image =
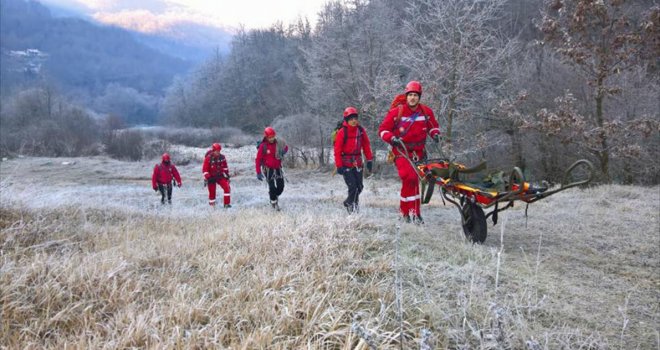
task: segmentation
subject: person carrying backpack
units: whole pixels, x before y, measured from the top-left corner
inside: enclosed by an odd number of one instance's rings
[[[366,167],[371,173],[373,165],[373,157],[368,136],[363,127],[359,125],[358,118],[358,110],[354,107],[347,107],[343,113],[344,120],[341,128],[337,130],[336,137],[334,141],[334,155],[337,172],[342,175],[348,188],[348,197],[344,200],[343,204],[349,213],[358,211],[359,207],[359,196],[363,189],[363,160],[362,155],[363,151],[366,159]]]
[[[163,153],[161,163],[155,165],[152,175],[152,188],[157,192],[161,192],[161,204],[165,204],[166,195],[168,204],[171,204],[173,184],[173,180],[175,180],[178,187],[182,187],[182,180],[175,165],[171,161],[170,155],[167,153]]]
[[[216,184],[220,185],[224,192],[224,208],[231,208],[230,187],[230,181],[229,170],[225,156],[221,152],[221,145],[218,143],[214,143],[211,149],[206,152],[202,168],[205,184],[208,189],[209,197],[209,206],[214,207],[216,203]]]
[[[282,193],[284,189],[284,177],[282,169],[282,158],[288,151],[288,147],[283,139],[277,138],[275,130],[271,127],[266,127],[264,131],[264,136],[261,142],[257,147],[257,153],[255,161],[257,177],[259,181],[264,181],[264,172],[269,188],[269,195],[272,208],[279,211],[280,209],[278,202],[278,198]]]
[[[392,104],[392,107],[386,115],[379,128],[379,135],[384,142],[391,144],[395,165],[402,183],[400,194],[400,211],[404,221],[408,222],[412,221],[419,224],[423,223],[420,210],[421,200],[418,174],[409,161],[415,162],[426,158],[426,142],[427,134],[434,142],[439,143],[439,125],[431,108],[419,103],[422,93],[422,87],[419,81],[411,81],[406,85],[404,95],[399,95]]]

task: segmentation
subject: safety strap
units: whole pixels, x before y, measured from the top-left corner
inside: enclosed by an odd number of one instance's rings
[[[362,126],[358,125],[357,127],[358,129],[356,142],[357,142],[356,152],[350,153],[346,153],[342,151],[341,155],[342,159],[350,159],[354,160],[359,156],[361,156],[362,149],[361,145],[362,141],[363,130]],[[347,140],[348,128],[345,126],[343,126],[344,136],[344,142],[342,146],[342,149],[345,144]]]
[[[413,115],[413,120],[399,136],[400,137],[401,137],[405,136],[415,121],[418,116],[419,116],[420,112],[418,112]],[[401,119],[403,112],[403,107],[404,107],[401,103],[398,107],[398,114],[396,119],[395,117],[395,126],[399,127],[398,126],[398,125]],[[425,108],[421,103],[419,107],[424,114],[425,122],[427,125],[427,129],[431,130],[430,129],[429,125],[428,114]]]

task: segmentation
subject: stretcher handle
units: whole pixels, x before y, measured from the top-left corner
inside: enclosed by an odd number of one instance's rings
[[[594,173],[594,168],[593,164],[589,161],[585,159],[580,159],[572,164],[566,171],[562,180],[560,189],[565,189],[589,183],[593,179]],[[572,173],[578,166],[584,164],[589,170],[589,174],[587,178],[583,180],[577,181],[571,183],[567,183],[568,180],[572,174]]]
[[[565,190],[574,187],[586,184],[590,182],[593,178],[594,174],[594,168],[593,164],[589,161],[585,159],[580,159],[572,164],[565,172],[562,181],[559,188],[552,190],[536,194],[523,195],[521,199],[528,203],[532,203],[539,200],[547,197],[551,195]],[[589,174],[586,179],[568,183],[567,182],[570,178],[574,170],[580,165],[584,165],[588,168]]]

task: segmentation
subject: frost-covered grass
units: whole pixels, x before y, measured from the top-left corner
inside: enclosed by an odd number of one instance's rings
[[[368,348],[368,343],[379,349],[418,348],[486,349],[627,348],[654,349],[659,348],[660,268],[660,188],[609,186],[563,192],[530,206],[526,220],[522,204],[500,214],[498,226],[489,226],[489,236],[484,245],[471,245],[464,241],[457,210],[436,198],[423,210],[426,226],[401,225],[396,219],[399,186],[396,179],[365,181],[361,214],[348,216],[340,205],[346,191],[342,178],[321,172],[290,169],[280,213],[269,210],[266,186],[254,179],[253,146],[225,150],[232,172],[233,209],[209,209],[201,179],[201,149],[177,148],[172,153],[174,158],[187,156],[194,161],[180,168],[185,186],[174,191],[174,205],[162,206],[150,186],[151,169],[158,160],[134,163],[103,158],[26,158],[0,163],[0,344],[9,348],[274,348]]]

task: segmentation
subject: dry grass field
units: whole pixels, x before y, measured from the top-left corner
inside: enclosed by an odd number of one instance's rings
[[[150,187],[151,170],[156,162],[123,162],[106,158],[25,158],[0,162],[0,348],[101,349],[129,348],[170,349],[660,349],[660,189],[613,185],[569,190],[530,205],[527,219],[524,204],[502,213],[497,226],[489,226],[489,236],[483,245],[471,245],[464,240],[457,209],[436,199],[422,210],[427,224],[420,227],[397,222],[398,180],[367,178],[360,213],[348,216],[341,206],[346,187],[340,177],[314,171],[289,170],[280,213],[269,209],[266,187],[254,179],[253,160],[254,147],[226,150],[232,174],[233,209],[209,209],[202,184],[200,158],[180,167],[185,186],[174,191],[173,205],[163,207]],[[203,154],[203,150],[182,149],[172,152],[175,162],[189,154]]]

